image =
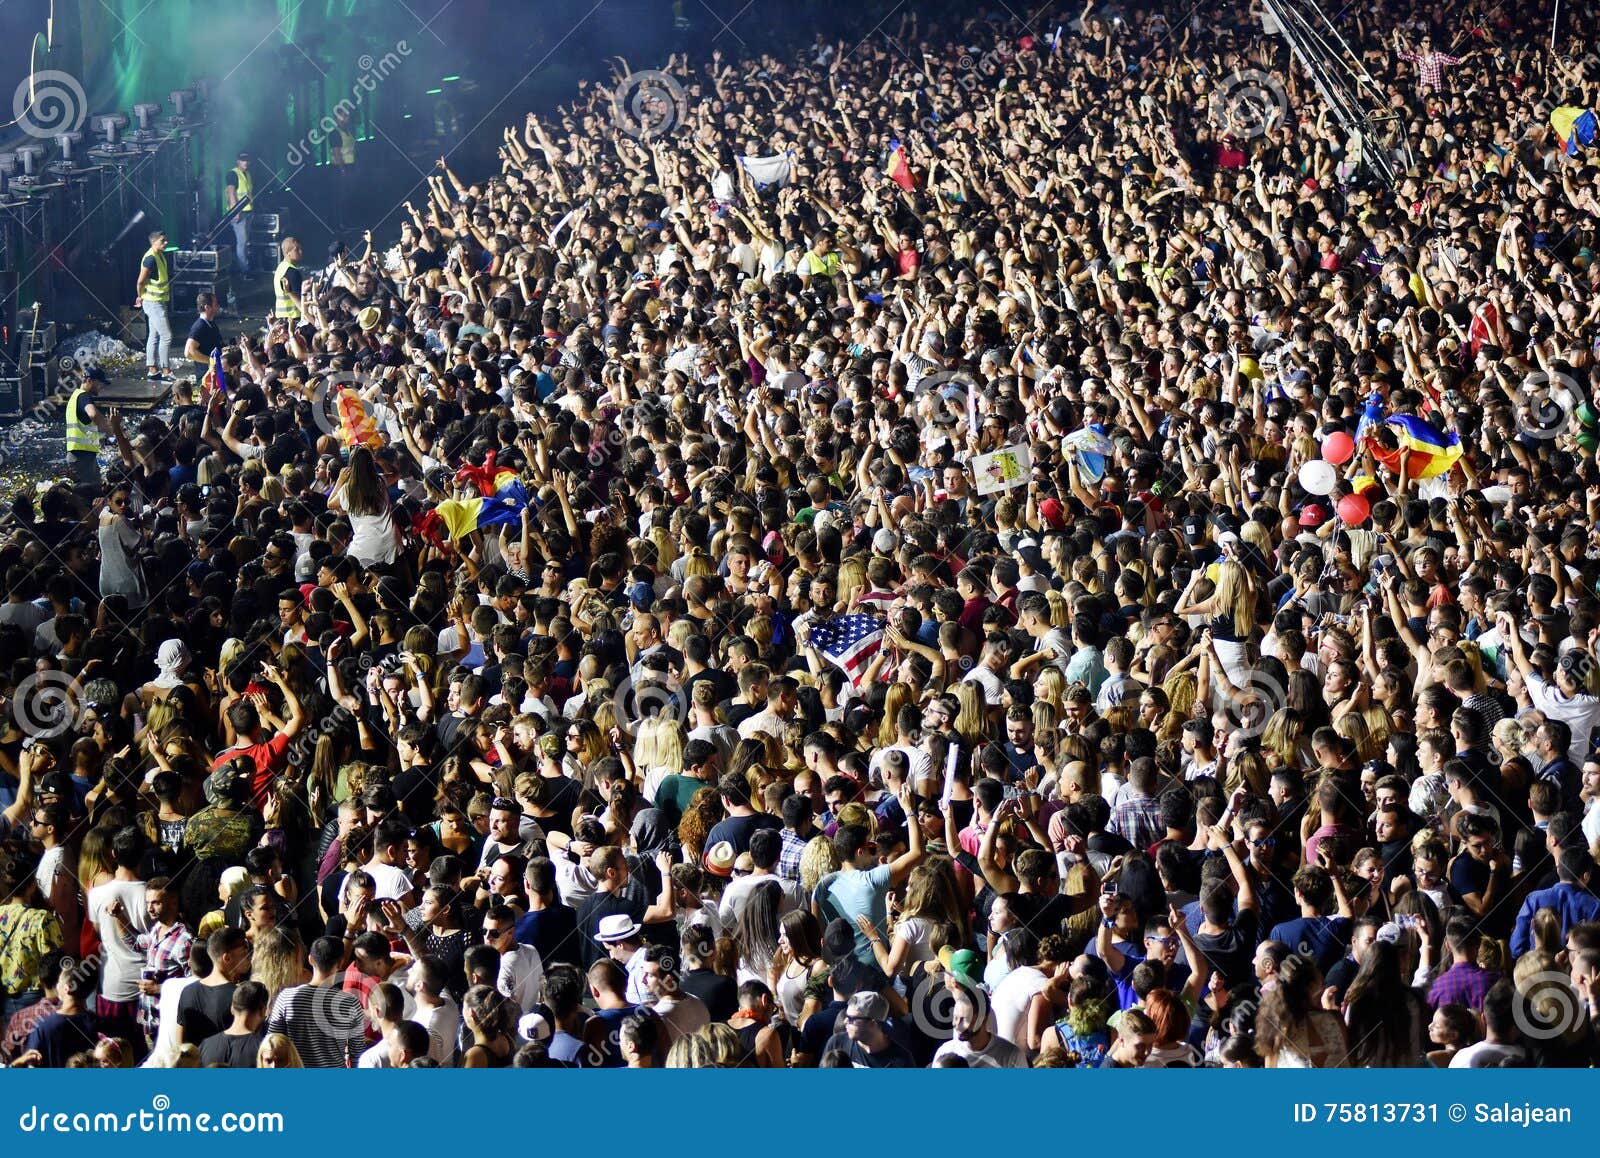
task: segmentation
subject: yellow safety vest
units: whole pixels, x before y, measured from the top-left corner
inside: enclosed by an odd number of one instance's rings
[[[274,274],[275,316],[281,319],[298,320],[301,316],[298,308],[282,287],[286,272],[292,269],[299,270],[298,265],[285,258],[278,266]]]
[[[152,252],[148,255],[154,258],[156,270],[155,274],[147,280],[143,294],[143,301],[155,303],[165,303],[170,300],[171,288],[170,270],[164,252]]]
[[[245,206],[244,212],[253,211],[253,205],[249,203],[253,189],[253,181],[249,174],[236,166],[230,171],[236,182],[236,204],[243,202]]]
[[[350,166],[356,163],[356,139],[353,133],[342,129],[336,129],[336,139],[331,151],[330,159],[333,164]]]
[[[80,398],[87,393],[81,386],[70,395],[67,408],[66,423],[66,442],[68,452],[84,452],[98,454],[100,443],[99,430],[91,423],[80,420]]]

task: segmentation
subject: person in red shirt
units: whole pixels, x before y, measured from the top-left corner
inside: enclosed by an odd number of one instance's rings
[[[254,694],[241,699],[228,708],[228,717],[237,738],[235,744],[217,755],[210,766],[213,772],[242,755],[250,759],[255,768],[251,799],[259,806],[264,802],[272,780],[286,768],[290,742],[305,728],[306,716],[299,697],[288,683],[282,671],[273,666],[263,665],[262,676],[281,691],[289,715],[285,722],[272,713],[265,694]],[[276,729],[269,739],[264,739],[263,723],[269,723]]]
[[[981,635],[984,614],[991,604],[983,594],[984,580],[982,573],[972,568],[964,568],[956,575],[956,588],[963,600],[963,608],[958,621],[963,628]]]

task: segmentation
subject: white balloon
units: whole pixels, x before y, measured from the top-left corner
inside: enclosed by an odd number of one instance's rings
[[[1333,465],[1320,459],[1311,459],[1303,464],[1298,473],[1298,481],[1303,489],[1314,495],[1325,496],[1331,493],[1337,480],[1337,474]]]

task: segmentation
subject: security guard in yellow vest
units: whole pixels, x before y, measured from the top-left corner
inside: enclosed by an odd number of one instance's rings
[[[283,259],[274,273],[273,283],[275,299],[274,314],[276,319],[298,321],[303,315],[301,296],[303,275],[298,263],[302,256],[302,248],[297,238],[284,238],[280,248]]]
[[[142,308],[147,318],[147,369],[149,380],[156,381],[164,379],[171,343],[171,331],[168,311],[171,294],[171,272],[166,252],[167,238],[163,231],[157,229],[149,234],[150,247],[141,262],[136,288],[136,304]]]
[[[98,461],[98,456],[104,419],[93,403],[106,379],[105,372],[98,367],[92,367],[86,371],[82,384],[69,396],[66,411],[66,448],[74,479],[82,486],[99,488],[102,481]]]
[[[237,264],[241,276],[249,276],[251,272],[247,245],[250,215],[254,208],[252,201],[253,187],[253,178],[250,172],[250,159],[247,153],[239,152],[235,165],[228,173],[225,184],[225,207],[231,209],[242,202],[245,206],[231,223],[235,239]]]

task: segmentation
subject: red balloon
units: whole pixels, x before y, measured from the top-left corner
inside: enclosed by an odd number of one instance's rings
[[[1341,498],[1337,505],[1337,512],[1340,518],[1346,525],[1353,526],[1359,525],[1367,520],[1371,512],[1370,504],[1366,498],[1360,495],[1352,494]]]
[[[1339,431],[1328,436],[1322,444],[1321,457],[1326,461],[1336,466],[1344,464],[1350,460],[1354,452],[1354,441],[1348,433]]]

